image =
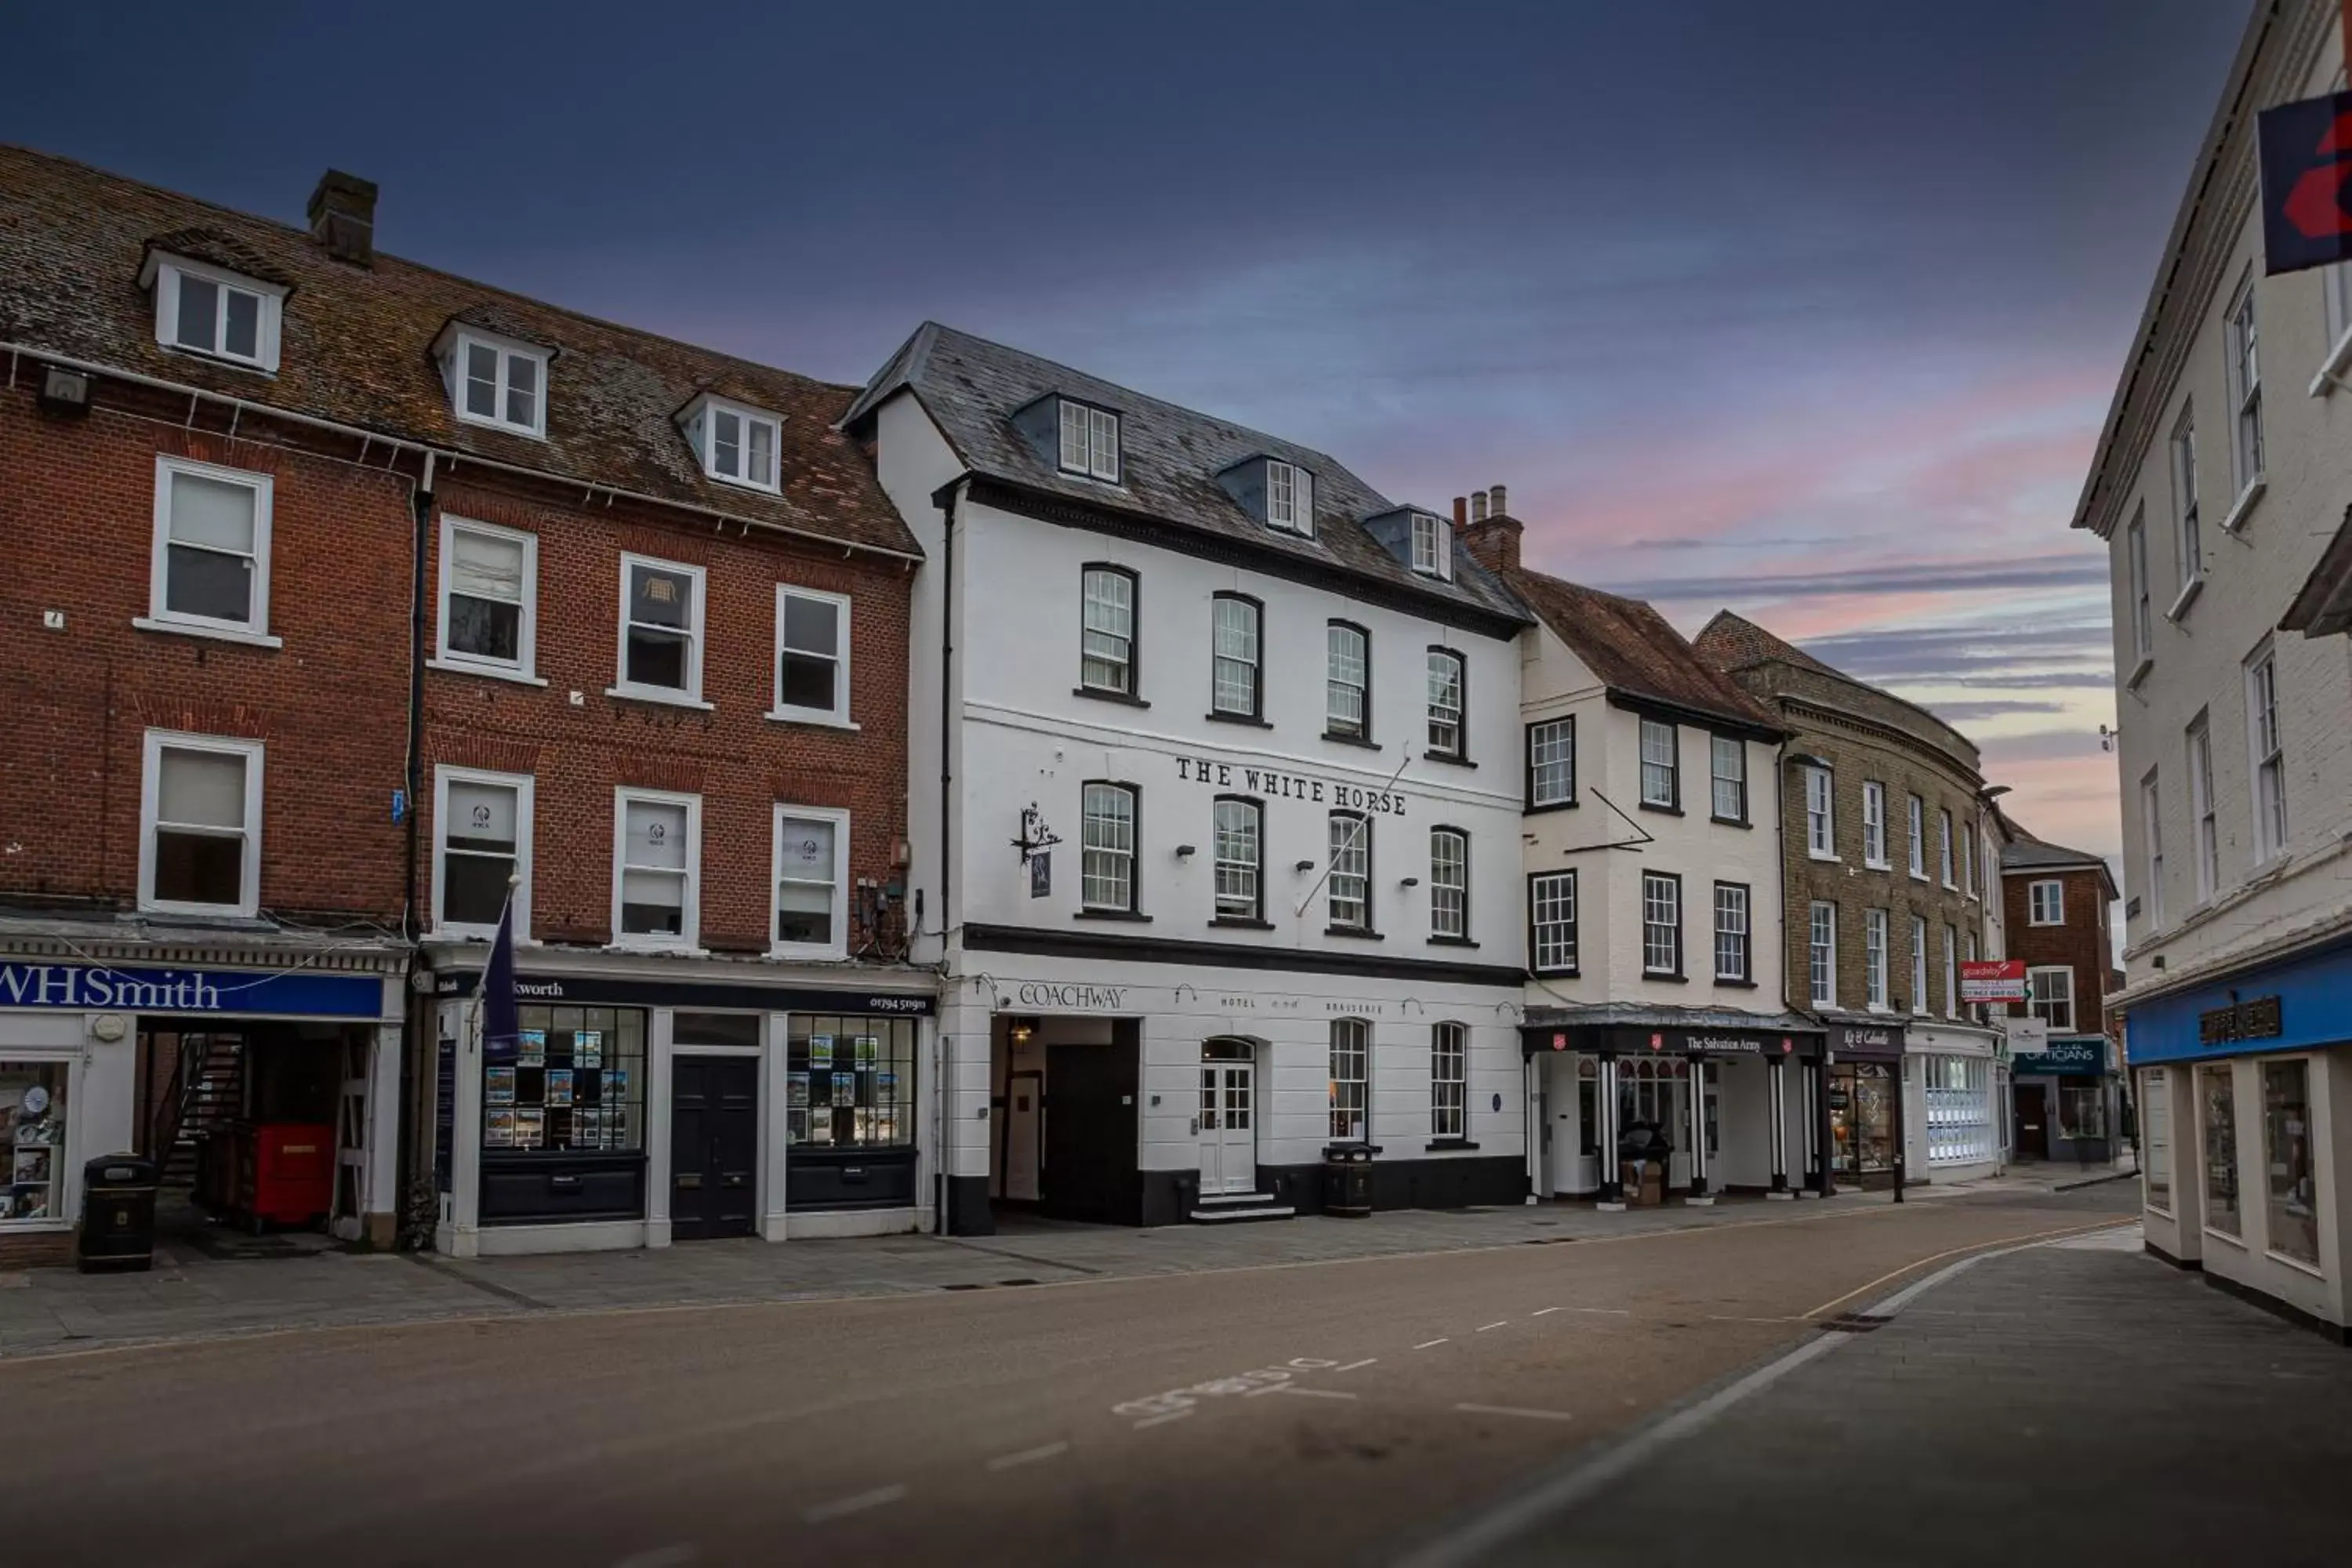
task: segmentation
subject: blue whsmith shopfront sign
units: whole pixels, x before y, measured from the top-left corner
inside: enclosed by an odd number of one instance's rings
[[[128,968],[47,963],[0,963],[0,1007],[69,1010],[116,1010],[163,1014],[321,1016],[373,1018],[383,1009],[383,980],[380,976],[185,969]]]

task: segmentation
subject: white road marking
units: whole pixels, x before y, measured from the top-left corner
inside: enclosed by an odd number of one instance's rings
[[[997,1457],[987,1461],[986,1468],[990,1472],[999,1472],[1059,1457],[1068,1451],[1069,1444],[1065,1440]]]
[[[1484,1325],[1475,1331],[1484,1332],[1507,1326],[1507,1320]]]
[[[1538,1310],[1532,1316],[1538,1317],[1554,1313],[1564,1310],[1558,1307],[1549,1307],[1544,1309]]]
[[[1568,1421],[1574,1418],[1569,1412],[1471,1403],[1458,1403],[1452,1407],[1457,1411],[1465,1413],[1504,1415],[1554,1421]]]
[[[651,1549],[635,1553],[615,1562],[612,1568],[676,1568],[694,1561],[698,1555],[698,1549],[691,1542],[677,1542],[667,1546]]]
[[[1412,1349],[1417,1351],[1430,1348],[1448,1342],[1449,1339],[1441,1337],[1428,1342],[1413,1345]]]
[[[806,1523],[819,1523],[887,1505],[905,1498],[909,1489],[902,1484],[893,1484],[809,1509],[802,1514]]]
[[[1189,1418],[1194,1412],[1189,1409],[1150,1417],[1134,1423],[1133,1429],[1141,1430]]]
[[[1300,1387],[1293,1385],[1285,1385],[1272,1391],[1295,1396],[1350,1401],[1359,1399],[1360,1395],[1350,1392]]]
[[[1336,1373],[1342,1373],[1355,1370],[1376,1363],[1378,1358],[1366,1358],[1330,1369]]]

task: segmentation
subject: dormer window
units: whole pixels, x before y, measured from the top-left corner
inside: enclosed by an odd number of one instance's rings
[[[1313,475],[1289,462],[1269,459],[1266,465],[1265,520],[1269,526],[1312,536],[1313,532]]]
[[[1453,577],[1452,536],[1450,528],[1435,515],[1415,512],[1411,518],[1411,567],[1416,573],[1450,581]]]
[[[165,347],[272,372],[278,369],[283,289],[200,262],[158,255],[150,260],[152,284],[156,294],[156,340]]]
[[[455,415],[461,421],[541,437],[544,437],[549,354],[547,350],[469,330],[455,331],[445,368],[449,378]]]
[[[690,405],[685,423],[687,434],[709,478],[775,494],[779,489],[778,458],[781,422],[777,416],[748,406],[705,396]]]
[[[1059,444],[1059,468],[1066,473],[1085,476],[1117,484],[1120,479],[1119,423],[1118,415],[1065,398],[1060,401]]]

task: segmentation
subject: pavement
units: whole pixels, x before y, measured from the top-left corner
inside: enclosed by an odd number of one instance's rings
[[[2150,1258],[2137,1226],[1989,1258],[1923,1292],[1867,1332],[1824,1334],[1805,1346],[1816,1352],[1742,1398],[1736,1385],[1686,1405],[1602,1453],[1584,1453],[1507,1504],[1480,1509],[1406,1558],[1416,1568],[1467,1563],[1718,1568],[1723,1563],[1801,1561],[1811,1568],[1962,1565],[2048,1560],[2088,1563],[2319,1565],[2352,1561],[2352,1509],[2343,1485],[2352,1461],[2352,1353]]]
[[[2137,1194],[2112,1183],[2072,1193],[1954,1194],[1898,1206],[1868,1197],[1612,1216],[1559,1208],[1179,1233],[1166,1252],[1139,1234],[1034,1231],[975,1247],[919,1238],[757,1248],[779,1284],[806,1290],[820,1262],[841,1294],[718,1306],[586,1302],[635,1267],[669,1291],[725,1248],[458,1267],[386,1257],[186,1266],[189,1278],[214,1283],[225,1270],[387,1279],[485,1299],[464,1315],[50,1349],[0,1361],[0,1401],[11,1436],[0,1484],[11,1561],[45,1563],[545,1563],[624,1568],[793,1561],[1045,1564],[1384,1562],[1568,1467],[1633,1440],[1691,1400],[1808,1344],[1888,1342],[1835,1327],[1903,1282],[1987,1249],[2129,1224]],[[1857,1501],[1834,1466],[1811,1465],[1809,1542]],[[1921,1366],[1916,1400],[1979,1378],[1974,1365]],[[2036,1475],[2075,1514],[2096,1477]],[[532,1307],[481,1290],[478,1279],[527,1295],[518,1280],[581,1305]],[[2105,1384],[2069,1386],[2078,1419],[2100,1426]],[[2238,1425],[2199,1441],[2266,1444],[2265,1427]],[[70,1277],[37,1276],[0,1300],[37,1299]],[[2196,1286],[2124,1256],[2153,1289]],[[2031,1337],[2041,1308],[1982,1343]],[[982,1279],[1040,1279],[1028,1288],[943,1289]],[[1677,1528],[1683,1499],[1651,1516],[1651,1529]]]
[[[532,1314],[898,1296],[1533,1245],[1762,1223],[1787,1225],[1891,1206],[1890,1194],[1859,1192],[1780,1204],[1748,1196],[1606,1215],[1580,1203],[1381,1214],[1355,1220],[1310,1215],[1276,1223],[1140,1229],[1022,1220],[993,1237],[950,1238],[917,1235],[768,1243],[753,1239],[692,1243],[663,1249],[462,1260],[311,1245],[318,1237],[272,1237],[259,1244],[231,1231],[167,1239],[152,1272],[85,1275],[65,1268],[0,1273],[0,1359],[64,1351],[303,1330]],[[2055,1182],[2000,1177],[1981,1184],[1912,1188],[1911,1204],[2048,1195]]]

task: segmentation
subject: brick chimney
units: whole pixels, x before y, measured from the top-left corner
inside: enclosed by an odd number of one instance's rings
[[[362,266],[372,265],[374,215],[378,191],[376,184],[331,168],[322,176],[309,200],[307,211],[311,234],[335,258]]]
[[[1473,494],[1470,523],[1457,531],[1460,543],[1480,563],[1494,571],[1515,571],[1520,568],[1523,525],[1507,513],[1507,491],[1505,486],[1497,485]]]

